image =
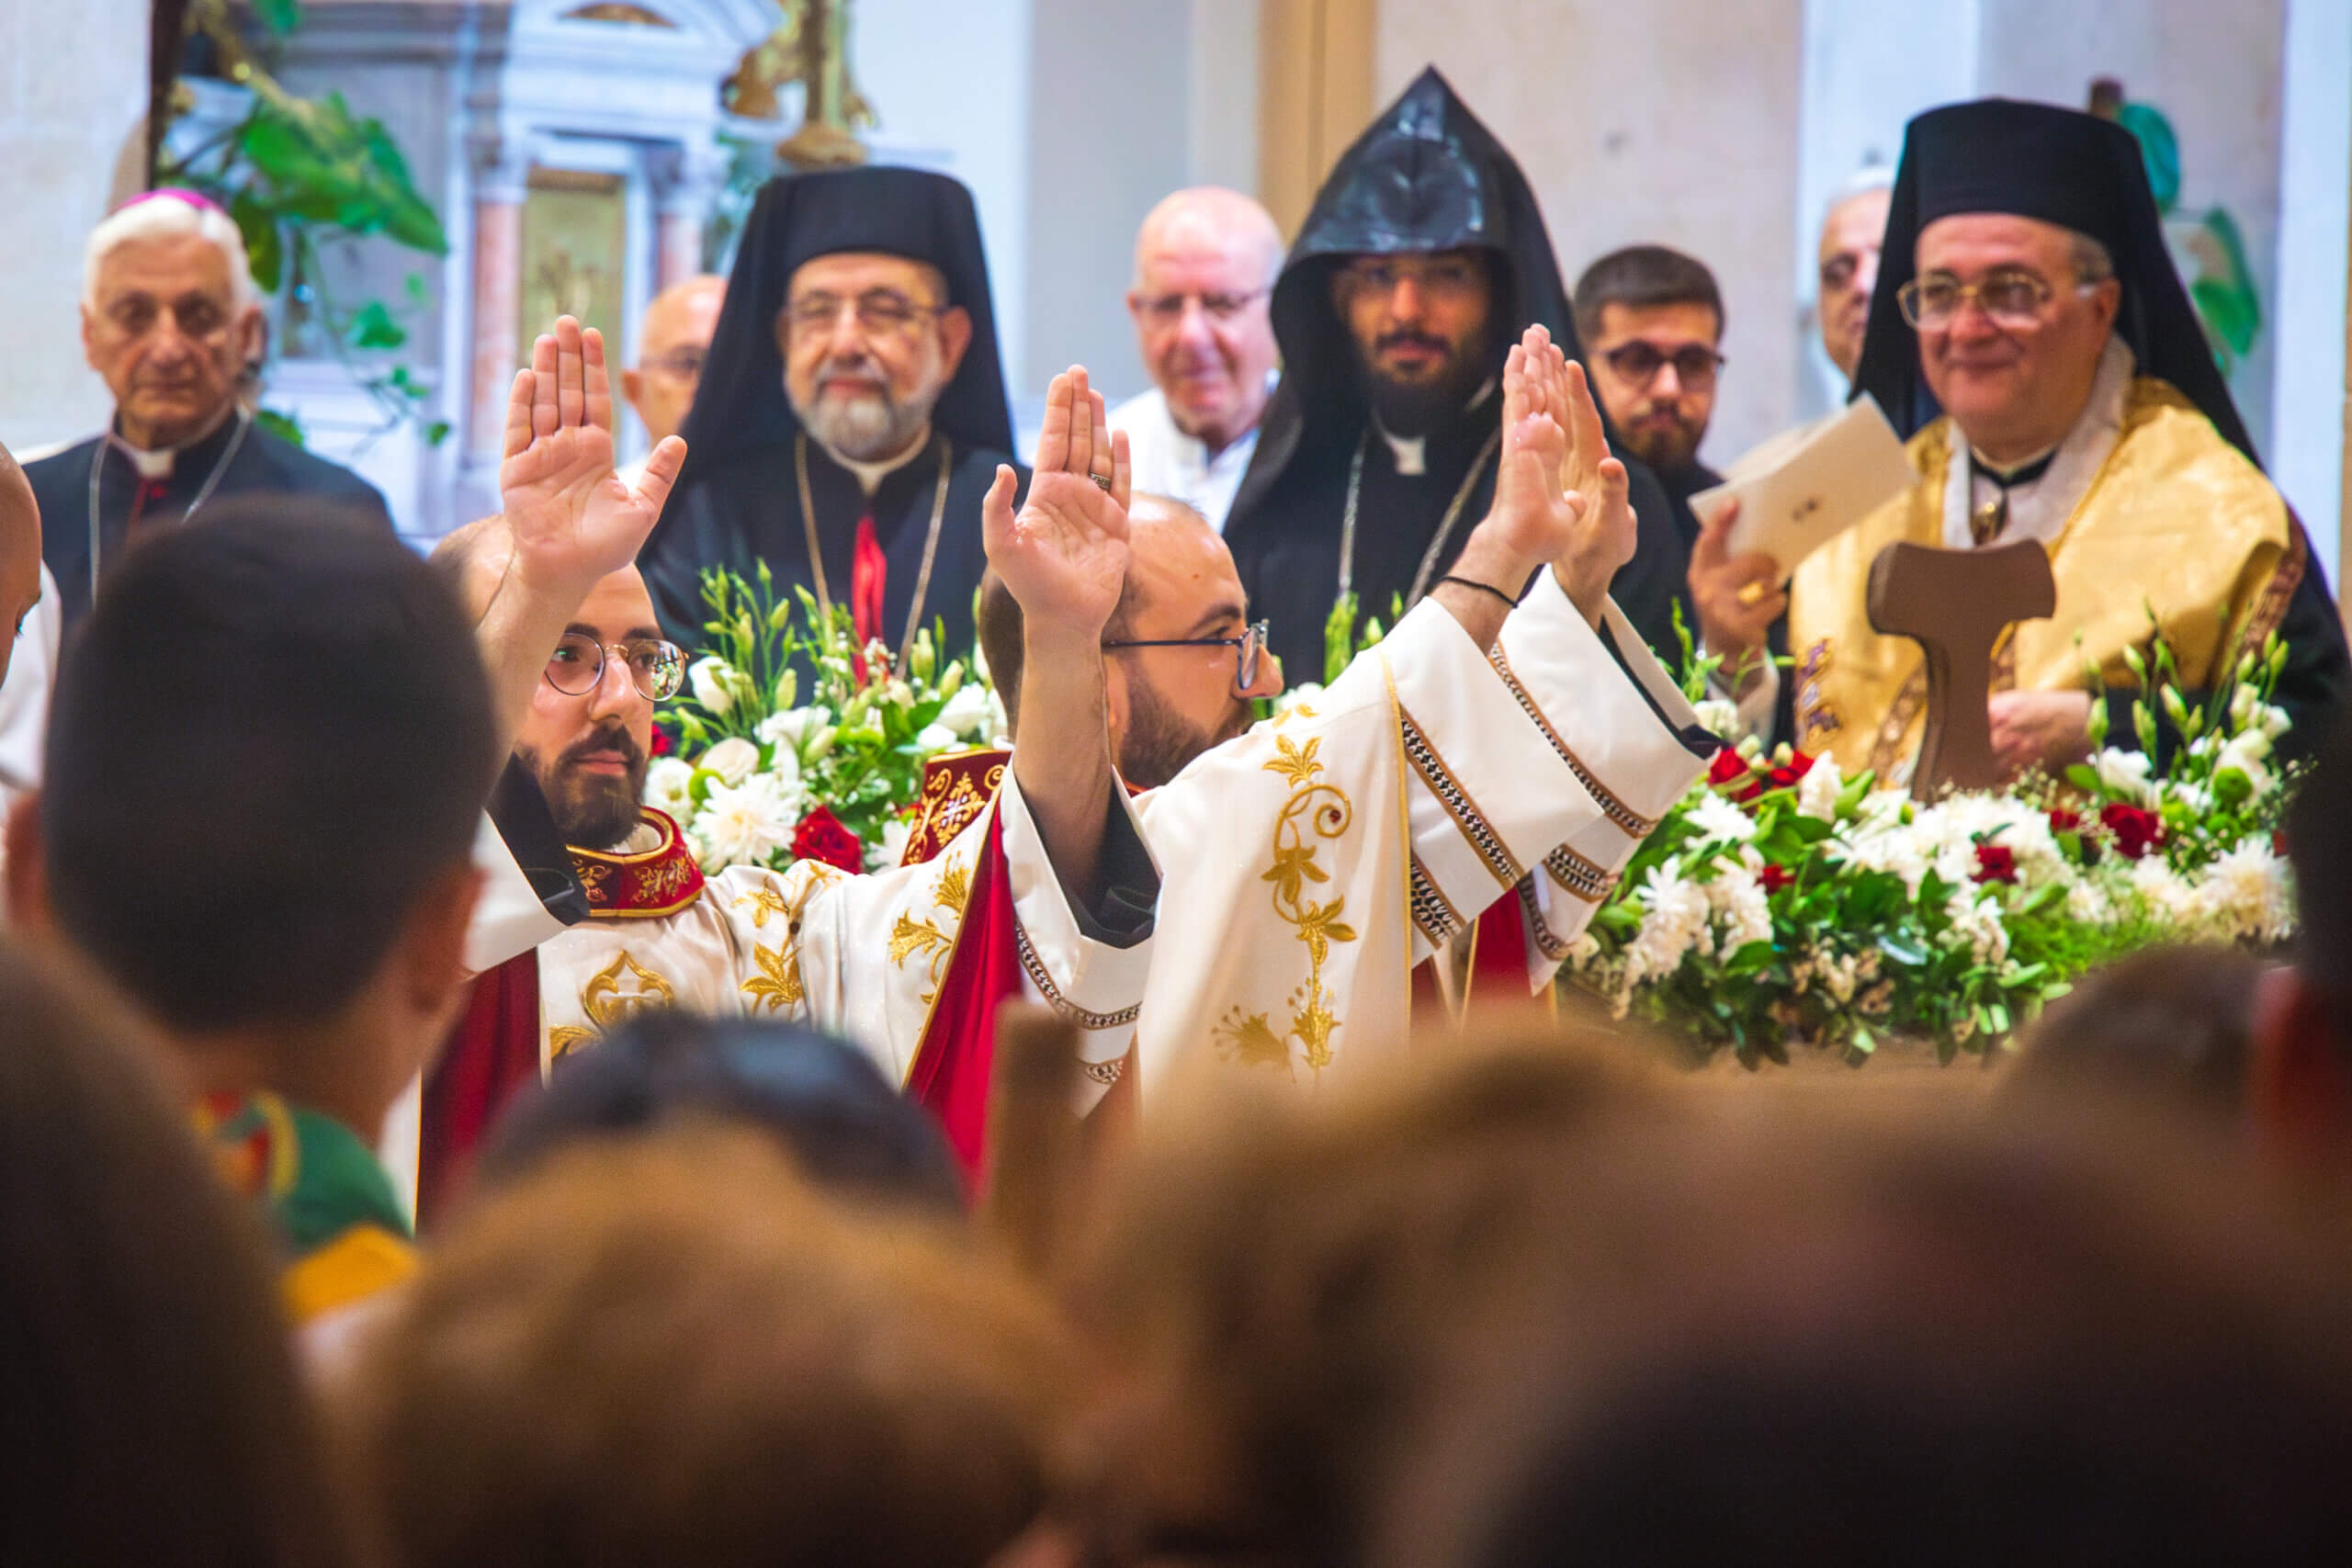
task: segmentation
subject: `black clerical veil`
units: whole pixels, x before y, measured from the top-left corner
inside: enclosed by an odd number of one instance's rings
[[[1917,334],[1901,317],[1897,292],[1917,275],[1917,237],[1927,225],[1943,217],[1972,213],[2010,214],[2053,223],[2098,239],[2109,251],[2122,294],[2115,330],[2137,357],[2136,374],[2163,379],[2188,398],[2249,460],[2259,461],[2168,252],[2138,141],[2119,123],[2052,105],[1992,98],[1933,108],[1910,120],[1893,188],[1881,262],[1853,391],[1871,391],[1900,434],[1909,436],[1942,412],[1921,373]]]
[[[815,257],[846,252],[880,252],[923,261],[944,274],[950,302],[969,313],[973,329],[970,345],[932,413],[933,425],[967,449],[1011,452],[1012,429],[999,350],[985,256],[975,204],[967,188],[950,175],[887,165],[783,175],[763,187],[746,227],[696,395],[682,431],[690,451],[678,486],[682,491],[711,469],[743,453],[789,441],[801,428],[786,395],[775,324],[795,270]]]
[[[1340,158],[1320,190],[1278,278],[1269,309],[1284,370],[1262,418],[1260,441],[1231,512],[1225,536],[1240,555],[1257,534],[1282,529],[1284,520],[1261,504],[1292,463],[1334,446],[1352,448],[1369,413],[1355,371],[1352,346],[1330,299],[1330,277],[1351,256],[1479,249],[1497,259],[1504,285],[1494,302],[1493,368],[1498,372],[1521,329],[1540,321],[1570,358],[1582,358],[1560,272],[1534,195],[1514,160],[1432,66],[1422,73]]]

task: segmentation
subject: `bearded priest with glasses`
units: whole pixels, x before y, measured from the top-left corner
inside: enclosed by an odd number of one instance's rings
[[[1143,982],[1158,878],[1111,769],[1098,646],[1127,571],[1125,444],[1113,440],[1100,399],[1075,370],[1049,391],[1037,482],[1016,514],[1012,469],[1001,468],[976,527],[997,571],[1023,601],[1034,630],[1023,690],[1035,714],[994,805],[933,862],[863,876],[804,855],[784,874],[748,864],[704,874],[669,817],[640,804],[656,704],[677,691],[684,661],[633,566],[597,581],[548,655],[513,747],[517,769],[537,786],[585,899],[587,918],[479,977],[456,1031],[424,1087],[416,1149],[418,1213],[429,1222],[454,1193],[469,1151],[511,1097],[640,1011],[667,1009],[800,1021],[854,1039],[902,1080],[947,992],[967,905],[1001,901],[1003,960],[1015,964],[1009,993],[1051,1005],[1125,1045]],[[514,518],[571,513],[616,486],[601,348],[567,319],[518,385],[501,487],[505,513],[462,529],[435,551],[471,614],[483,615],[509,574]],[[565,389],[539,412],[531,393],[541,374]],[[657,447],[653,466],[676,470],[676,439]],[[929,944],[911,953],[903,932],[924,931]]]
[[[2150,615],[2176,658],[2192,706],[2274,631],[2287,649],[2276,695],[2295,725],[2286,744],[2300,750],[2318,744],[2352,674],[2337,611],[2301,523],[2263,471],[2165,244],[2138,142],[2117,122],[2052,106],[1991,99],[1928,110],[1908,125],[1856,381],[1906,436],[1917,479],[1906,492],[1808,558],[1780,593],[1781,567],[1765,556],[1729,557],[1713,524],[1694,552],[1690,581],[1708,649],[1747,670],[1736,696],[1747,721],[1854,770],[1906,773],[1922,739],[1926,675],[1918,645],[1872,630],[1865,603],[1872,561],[1897,540],[1962,551],[2028,539],[2047,549],[2057,589],[2055,616],[2015,625],[1996,656],[1990,715],[1995,750],[2008,771],[2059,770],[2086,756],[2093,705],[2108,704],[2112,741],[2131,743],[2128,706],[2137,690],[2124,656],[2151,641]],[[1794,666],[1785,676],[1754,656],[1783,612]]]
[[[861,644],[878,639],[902,660],[917,629],[944,622],[944,648],[967,648],[973,637],[971,603],[987,561],[975,519],[1001,466],[1013,467],[1012,434],[977,210],[968,189],[946,175],[903,167],[867,167],[787,175],[763,187],[749,220],[683,435],[690,450],[676,491],[639,560],[666,632],[692,650],[704,640],[703,571],[723,566],[749,581],[763,561],[787,593],[796,587],[849,612]]]

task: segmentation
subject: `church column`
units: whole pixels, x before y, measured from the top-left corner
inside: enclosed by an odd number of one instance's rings
[[[494,468],[501,457],[506,400],[516,366],[523,219],[529,165],[528,152],[501,142],[477,147],[474,176],[472,321],[467,454],[469,467]]]
[[[656,197],[657,218],[654,286],[656,292],[703,272],[704,235],[710,209],[726,180],[729,161],[714,147],[686,147],[671,150],[653,164],[651,171]]]

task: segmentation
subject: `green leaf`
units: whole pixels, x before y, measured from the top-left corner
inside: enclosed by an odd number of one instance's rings
[[[2169,212],[2177,202],[2181,183],[2180,156],[2177,134],[2165,113],[2149,104],[2126,103],[2120,107],[2116,118],[2139,142],[2150,185],[2160,214]]]
[[[369,299],[356,311],[345,333],[345,340],[356,349],[392,349],[403,346],[408,342],[408,333],[381,300]]]
[[[274,36],[283,38],[295,30],[301,22],[301,9],[300,0],[252,0],[252,7],[255,15]]]
[[[256,288],[266,294],[277,294],[283,283],[285,254],[284,242],[275,217],[249,189],[241,189],[232,197],[228,210],[236,223],[246,250],[249,268]]]
[[[298,422],[291,415],[265,407],[255,410],[254,423],[262,429],[297,446],[305,446],[305,436]]]

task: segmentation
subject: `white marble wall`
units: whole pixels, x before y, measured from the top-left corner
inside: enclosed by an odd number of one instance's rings
[[[1541,201],[1567,287],[1591,260],[1623,244],[1653,241],[1690,252],[1713,268],[1725,296],[1727,371],[1703,456],[1723,460],[1792,422],[1797,333],[1792,328],[1789,265],[1794,242],[1803,0],[1655,0],[1637,7],[1595,0],[1385,0],[1379,9],[1375,79],[1383,102],[1432,62],[1519,159]]]
[[[104,216],[126,145],[139,125],[146,99],[148,6],[141,0],[75,0],[69,26],[59,10],[23,0],[0,0],[0,208],[11,215],[5,299],[0,310],[0,439],[17,453],[88,434],[102,423],[111,406],[103,385],[85,363],[77,333],[82,247],[87,231]]]

